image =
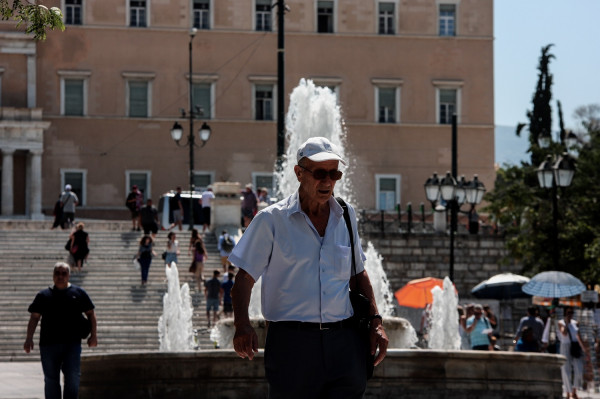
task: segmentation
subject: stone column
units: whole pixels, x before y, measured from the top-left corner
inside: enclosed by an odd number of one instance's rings
[[[43,220],[44,218],[42,211],[42,172],[41,159],[43,151],[44,150],[38,149],[30,151],[30,176],[31,176],[29,184],[30,189],[29,212],[32,220]]]
[[[13,180],[14,166],[13,159],[14,149],[2,149],[2,187],[1,210],[1,214],[4,216],[12,216],[14,211]]]

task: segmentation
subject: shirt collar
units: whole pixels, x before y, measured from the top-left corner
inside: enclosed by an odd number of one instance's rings
[[[299,192],[298,190],[288,198],[288,218],[295,213],[303,213],[300,205],[299,196]],[[339,219],[343,216],[343,209],[341,206],[333,196],[331,196],[328,201],[329,202],[330,210],[334,213],[335,217]]]

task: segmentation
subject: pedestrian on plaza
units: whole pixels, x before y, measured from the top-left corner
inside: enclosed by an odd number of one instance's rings
[[[233,308],[232,303],[231,290],[234,284],[234,274],[230,271],[224,278],[221,284],[221,288],[223,308],[223,313],[226,318],[232,317],[233,312]]]
[[[76,399],[78,395],[81,371],[80,363],[81,357],[81,340],[87,338],[88,347],[97,347],[96,317],[93,304],[85,290],[69,283],[70,271],[69,265],[63,262],[55,263],[53,274],[54,285],[39,292],[29,307],[30,316],[24,348],[25,352],[29,353],[34,347],[33,339],[35,331],[40,320],[42,321],[39,344],[44,381],[44,391],[46,399],[61,399],[60,374],[62,370],[64,380],[63,399]]]
[[[201,237],[197,237],[199,238],[195,241],[194,248],[192,266],[191,271],[194,275],[197,285],[199,292],[203,285],[204,280],[203,273],[204,267],[204,263],[208,258],[205,246],[203,241]]]
[[[140,241],[139,248],[136,257],[140,263],[141,269],[141,285],[146,285],[147,283],[149,271],[153,256],[157,256],[156,255],[153,249],[153,238],[145,234]]]
[[[335,145],[324,137],[312,137],[299,147],[294,171],[300,185],[295,193],[258,213],[238,242],[229,259],[239,269],[232,292],[235,333],[233,341],[235,351],[240,357],[252,360],[258,349],[257,335],[250,323],[248,312],[251,292],[256,280],[262,276],[262,312],[269,325],[265,349],[264,363],[270,398],[362,398],[366,388],[368,367],[379,364],[386,355],[388,340],[383,328],[368,275],[364,269],[365,256],[360,245],[354,209],[348,204],[346,209],[352,228],[347,227],[344,217],[344,209],[333,196],[333,190],[342,173],[338,168],[340,162],[345,163]],[[368,298],[370,321],[368,343],[352,318],[353,310],[349,294],[351,287]],[[357,246],[351,245],[350,234]]]
[[[527,308],[527,315],[521,319],[513,340],[513,344],[517,344],[519,340],[524,327],[530,327],[532,333],[534,338],[540,347],[542,342],[542,336],[544,329],[544,322],[537,316],[539,312],[537,306],[533,305]]]
[[[80,202],[77,196],[72,190],[72,186],[69,184],[65,184],[65,191],[61,195],[60,201],[63,215],[62,224],[62,229],[71,228],[73,224],[75,212],[76,205]]]
[[[249,225],[257,211],[257,197],[253,191],[253,187],[251,183],[245,185],[245,189],[242,193],[243,197],[241,207],[241,211],[243,219],[243,227],[245,228]]]
[[[132,225],[132,231],[140,231],[139,214],[139,207],[138,205],[139,201],[138,197],[141,197],[141,193],[138,189],[138,185],[132,185],[131,191],[128,195],[126,199],[126,205],[129,210],[131,215]]]
[[[235,240],[228,234],[226,230],[223,230],[221,236],[219,237],[217,247],[220,253],[221,263],[223,268],[223,272],[226,273],[227,271],[227,267],[232,264],[227,260],[232,251],[235,246]]]
[[[152,199],[148,198],[145,206],[140,209],[140,217],[143,231],[145,235],[152,234],[152,239],[154,240],[158,231],[159,220],[158,217],[158,211],[153,205]]]
[[[471,343],[471,349],[476,350],[483,350],[481,351],[494,350],[490,338],[492,332],[492,328],[490,323],[486,316],[483,313],[483,307],[479,304],[474,304],[474,314],[466,320],[466,326],[465,330],[469,335]]]
[[[172,262],[178,263],[179,247],[179,243],[176,237],[176,232],[169,232],[167,238],[168,238],[166,251],[165,263],[170,267]]]
[[[218,316],[220,299],[221,295],[221,283],[219,280],[220,271],[215,269],[213,272],[213,278],[204,282],[204,290],[206,301],[206,314],[208,323],[208,327],[211,327],[210,311],[213,310],[213,326],[217,322],[219,318]]]
[[[205,233],[206,229],[210,231],[211,217],[211,203],[215,196],[210,185],[209,185],[207,189],[201,194],[201,199],[199,200],[201,207],[202,214],[203,226],[202,232]]]
[[[526,326],[521,329],[519,336],[520,336],[515,346],[515,352],[539,352],[540,350],[539,342],[535,338],[532,327]]]
[[[84,231],[84,223],[80,222],[76,224],[76,229],[71,233],[70,237],[71,243],[70,248],[70,252],[73,258],[74,267],[78,268],[77,269],[78,273],[80,273],[83,265],[83,262],[86,261],[89,254],[89,241],[90,241],[88,233]]]
[[[566,362],[561,367],[561,374],[566,397],[576,399],[578,398],[576,390],[583,388],[583,363],[584,357],[588,355],[584,349],[585,347],[579,333],[578,323],[573,318],[574,312],[573,307],[566,307],[563,320],[558,321],[560,348],[560,354],[566,358]],[[578,357],[570,350],[574,343],[580,345],[580,352]]]
[[[58,199],[55,204],[53,211],[54,220],[51,229],[52,230],[60,226],[62,228],[61,224],[63,219],[63,213],[61,201],[62,194],[59,194]]]
[[[176,226],[178,226],[179,231],[182,231],[182,226],[184,214],[181,196],[182,189],[179,185],[176,189],[175,195],[171,198],[169,202],[169,206],[172,212],[173,216],[173,222],[170,226],[168,230],[170,230]]]
[[[188,249],[188,256],[190,256],[193,251],[195,247],[195,244],[200,238],[201,240],[200,236],[199,231],[195,228],[191,230],[191,232],[190,239]]]

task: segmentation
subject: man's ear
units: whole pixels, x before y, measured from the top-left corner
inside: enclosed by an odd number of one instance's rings
[[[299,182],[301,179],[302,168],[299,167],[301,166],[296,165],[294,167],[294,171],[296,176]]]

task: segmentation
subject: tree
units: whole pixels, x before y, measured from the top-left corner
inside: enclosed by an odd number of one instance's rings
[[[510,259],[520,262],[523,266],[522,272],[530,275],[555,268],[554,256],[558,253],[558,269],[568,272],[588,282],[600,281],[600,186],[600,122],[600,105],[580,106],[575,113],[585,134],[580,134],[576,171],[571,185],[566,188],[557,187],[556,196],[559,221],[556,235],[553,222],[553,190],[540,188],[536,174],[538,166],[549,153],[556,159],[566,150],[565,139],[568,132],[564,126],[561,105],[558,101],[558,111],[560,131],[556,139],[552,141],[550,108],[552,77],[549,70],[549,62],[554,56],[549,53],[550,45],[543,48],[540,59],[538,80],[533,98],[533,110],[527,112],[529,123],[518,124],[517,135],[528,125],[531,162],[523,162],[519,165],[508,165],[498,169],[494,189],[485,196],[488,205],[484,208],[501,227],[505,235]],[[538,143],[538,137],[546,137],[550,142],[550,147],[542,148]]]
[[[538,67],[539,73],[535,92],[532,101],[534,108],[526,113],[530,123],[518,123],[516,133],[519,137],[524,127],[529,126],[529,141],[530,145],[529,152],[531,152],[531,163],[536,166],[543,161],[543,154],[536,150],[539,148],[537,144],[540,137],[550,138],[551,133],[552,119],[551,115],[552,111],[550,103],[552,96],[551,88],[553,81],[553,76],[549,71],[549,66],[551,59],[556,58],[550,53],[550,49],[554,44],[550,44],[542,48]]]
[[[13,20],[17,21],[17,28],[23,24],[27,25],[25,32],[32,35],[35,40],[46,40],[46,32],[48,29],[53,30],[57,28],[64,32],[65,27],[63,21],[63,16],[61,10],[55,6],[49,9],[45,6],[40,4],[34,4],[30,3],[25,0],[0,0],[0,13],[2,20]]]

